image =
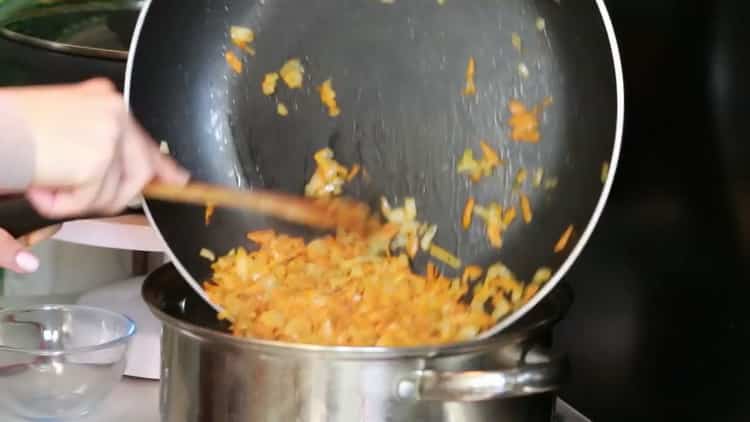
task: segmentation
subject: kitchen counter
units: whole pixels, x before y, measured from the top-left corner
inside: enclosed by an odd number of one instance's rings
[[[127,377],[124,377],[109,397],[96,409],[92,413],[76,422],[118,422],[123,421],[156,422],[160,421],[158,402],[159,394],[159,381]],[[591,421],[561,400],[558,400],[555,422],[589,422]],[[27,422],[24,419],[5,413],[0,409],[0,420],[4,422]]]
[[[159,391],[159,381],[125,377],[117,386],[110,396],[87,416],[78,420],[77,422],[118,422],[123,421],[160,422],[158,403]],[[26,420],[0,411],[0,420],[4,422],[27,422]]]

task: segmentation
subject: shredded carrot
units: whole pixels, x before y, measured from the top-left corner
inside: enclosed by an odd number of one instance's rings
[[[516,100],[511,100],[509,107],[511,114],[508,123],[511,128],[511,140],[532,143],[536,143],[540,140],[539,127],[539,122],[537,117],[533,110],[527,110],[524,104]]]
[[[426,274],[425,276],[428,282],[431,282],[437,280],[440,276],[439,269],[438,271],[437,267],[430,261],[429,260],[426,266]]]
[[[225,58],[227,63],[230,67],[235,73],[240,74],[242,71],[243,66],[241,61],[234,52],[228,50],[225,54]]]
[[[274,238],[275,234],[273,230],[267,229],[269,230],[261,230],[247,233],[248,240],[260,244],[268,243]]]
[[[483,271],[481,267],[474,265],[472,265],[465,268],[463,273],[461,277],[461,283],[467,283],[476,280],[480,277]]]
[[[475,204],[475,200],[474,197],[470,197],[467,201],[464,208],[462,218],[462,226],[465,230],[469,228],[471,224],[472,220],[473,212]]]
[[[520,204],[522,212],[522,216],[525,223],[529,224],[532,220],[532,211],[529,199],[524,193],[520,193]]]
[[[524,291],[523,296],[524,301],[527,301],[531,299],[539,290],[540,286],[540,284],[531,284],[526,287]]]
[[[503,215],[502,224],[503,222],[503,227],[506,228],[514,221],[517,215],[517,212],[515,207],[511,207],[507,209]]]
[[[483,155],[483,161],[485,165],[491,167],[495,167],[502,164],[498,153],[483,140],[480,143],[480,147],[482,151]]]
[[[564,232],[557,242],[554,247],[554,252],[559,253],[565,249],[572,235],[573,231],[573,225],[569,225]]]
[[[358,174],[359,173],[361,168],[359,164],[354,164],[350,169],[348,174],[347,177],[347,182],[349,182],[353,180]]]
[[[207,227],[210,224],[212,217],[215,211],[215,204],[208,202],[205,207],[204,218],[204,222]]]
[[[475,60],[473,56],[469,58],[466,71],[466,80],[464,89],[463,94],[467,96],[474,95],[476,94],[475,77]]]

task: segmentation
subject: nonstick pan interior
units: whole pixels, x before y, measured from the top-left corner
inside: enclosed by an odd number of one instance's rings
[[[526,281],[542,265],[558,271],[538,297],[502,324],[502,328],[531,307],[556,284],[583,247],[605,202],[616,166],[622,121],[622,81],[614,35],[601,1],[557,2],[552,0],[452,1],[397,1],[391,5],[376,1],[311,0],[302,4],[293,0],[185,2],[163,0],[147,3],[137,30],[128,67],[126,93],[132,111],[158,139],[167,141],[172,155],[192,172],[194,179],[246,188],[261,187],[301,194],[314,169],[312,155],[318,148],[331,147],[342,164],[362,164],[370,180],[359,179],[347,187],[347,194],[373,201],[382,195],[399,204],[407,196],[415,196],[420,219],[440,226],[435,242],[460,256],[465,264],[487,265],[501,261]],[[210,276],[209,262],[199,256],[201,247],[222,254],[239,245],[247,245],[246,231],[267,228],[310,234],[265,218],[229,210],[217,210],[210,227],[203,226],[203,208],[148,201],[145,209],[166,242],[181,274],[192,282],[201,282]],[[541,167],[546,179],[557,181],[556,188],[532,188],[530,179],[522,189],[533,203],[534,217],[532,224],[515,223],[504,234],[504,245],[499,251],[489,247],[481,223],[464,232],[459,227],[461,211],[468,197],[518,206],[518,192],[512,189],[517,172],[523,168],[530,174]],[[519,143],[509,140],[508,102],[515,97],[531,107],[547,97],[554,101],[542,114],[542,140],[537,144]],[[505,165],[492,176],[475,185],[455,172],[457,161],[466,147],[477,151],[482,138],[499,150]],[[293,57],[300,58],[306,70],[303,90],[281,89],[273,98],[261,94],[262,77]],[[238,76],[226,64],[223,55],[230,48],[229,25],[243,25],[255,30],[255,56],[244,57],[244,70]],[[315,87],[329,77],[333,80],[342,114],[336,118],[327,117]],[[477,96],[461,96],[467,62],[472,55],[476,60]],[[574,237],[564,253],[553,253],[553,245],[571,223],[575,228]],[[278,100],[291,110],[287,118],[275,114]],[[609,164],[608,178],[602,182],[602,164]],[[513,47],[513,33],[521,40],[521,51]],[[518,71],[521,64],[529,70],[526,78]]]

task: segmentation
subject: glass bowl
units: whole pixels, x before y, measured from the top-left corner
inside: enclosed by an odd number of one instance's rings
[[[106,398],[122,377],[126,363],[126,351],[135,332],[135,323],[126,316],[106,310],[92,307],[75,305],[35,305],[18,308],[0,310],[0,406],[26,419],[39,420],[56,420],[73,419],[89,413],[95,406]]]

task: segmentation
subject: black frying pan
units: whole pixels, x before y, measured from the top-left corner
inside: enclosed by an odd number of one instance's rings
[[[339,162],[364,166],[372,182],[354,181],[345,192],[371,202],[383,195],[400,204],[405,196],[415,196],[420,219],[439,224],[436,242],[459,255],[465,264],[487,265],[501,261],[526,280],[542,265],[556,269],[553,277],[534,299],[497,325],[490,335],[515,321],[554,287],[581,251],[603,209],[616,167],[623,119],[623,81],[614,35],[602,1],[505,0],[447,1],[440,5],[434,0],[406,1],[384,4],[377,0],[264,0],[211,0],[195,1],[162,0],[146,3],[131,47],[125,91],[132,112],[157,139],[167,141],[172,155],[192,173],[194,179],[244,188],[261,187],[300,194],[314,170],[312,153],[326,146],[333,149]],[[218,209],[209,228],[203,225],[203,208],[148,201],[144,209],[169,248],[169,253],[181,274],[200,292],[199,283],[210,275],[209,263],[198,255],[202,247],[221,253],[247,243],[245,232],[268,227],[310,235],[298,229],[258,215]],[[559,180],[555,189],[533,188],[528,180],[524,188],[534,207],[534,221],[529,226],[517,220],[505,234],[501,250],[490,249],[480,223],[465,232],[459,228],[460,214],[469,194],[480,202],[497,201],[518,206],[518,195],[512,188],[517,170],[543,168],[546,176]],[[540,144],[515,143],[508,138],[508,101],[515,97],[530,106],[551,95],[555,102],[543,112]],[[457,160],[467,147],[478,151],[480,139],[486,139],[499,150],[506,165],[476,186],[455,171]],[[264,74],[277,69],[289,58],[300,57],[307,71],[303,90],[280,89],[276,99],[262,95],[260,85]],[[256,31],[255,57],[245,57],[243,74],[237,75],[224,62],[224,53],[231,48],[229,25],[244,25]],[[314,87],[331,76],[343,114],[336,118],[327,117]],[[476,97],[461,96],[468,57],[476,57]],[[575,234],[564,253],[553,253],[553,246],[569,224],[575,226]],[[288,118],[276,115],[276,101],[283,101],[291,109]],[[513,31],[521,37],[522,53],[515,51],[511,41]],[[610,163],[606,184],[601,181],[602,163]],[[530,72],[526,80],[517,69],[523,62]],[[544,30],[537,29],[537,17],[544,18]]]
[[[504,0],[446,1],[441,6],[435,0],[382,2],[375,0],[264,0],[233,0],[189,2],[163,0],[147,2],[132,44],[125,90],[132,112],[156,138],[168,141],[172,155],[190,171],[195,179],[245,188],[260,187],[301,194],[314,169],[313,152],[330,146],[341,163],[359,163],[371,174],[370,184],[359,180],[347,187],[347,194],[373,202],[382,194],[397,203],[407,196],[415,196],[420,218],[440,225],[436,241],[461,257],[464,263],[487,265],[501,260],[521,278],[528,280],[540,265],[556,269],[555,275],[536,298],[498,325],[493,332],[510,324],[551,290],[581,251],[605,203],[618,157],[623,115],[623,83],[614,35],[602,1]],[[295,229],[263,217],[230,210],[218,210],[209,228],[202,225],[202,208],[148,201],[145,208],[167,245],[179,271],[195,286],[210,275],[209,263],[197,254],[203,246],[219,253],[247,243],[245,232],[259,228]],[[480,201],[498,200],[507,205],[519,203],[512,187],[517,170],[541,168],[560,182],[553,190],[526,188],[535,212],[533,224],[514,223],[506,233],[501,251],[489,248],[480,223],[465,232],[458,228],[462,209],[470,193]],[[543,114],[542,141],[535,145],[509,141],[507,101],[516,97],[528,105],[540,102],[547,95],[555,101]],[[494,176],[474,186],[456,172],[456,162],[467,146],[476,149],[483,138],[499,149],[507,164]],[[289,58],[300,57],[307,71],[303,90],[280,89],[276,99],[263,96],[260,86],[264,74],[277,69]],[[236,75],[222,57],[232,47],[228,33],[230,25],[244,25],[256,31],[255,57],[245,57],[243,73]],[[314,87],[331,76],[343,114],[334,119],[327,116]],[[476,57],[476,97],[461,96],[468,57]],[[574,237],[564,253],[555,254],[552,247],[569,224],[575,227]],[[282,101],[290,107],[289,117],[277,116],[275,101]],[[511,41],[513,31],[521,37],[522,55],[515,50]],[[601,183],[602,163],[609,162],[608,182]],[[530,71],[526,80],[517,69],[522,61]],[[537,17],[544,18],[544,30],[537,29]]]

